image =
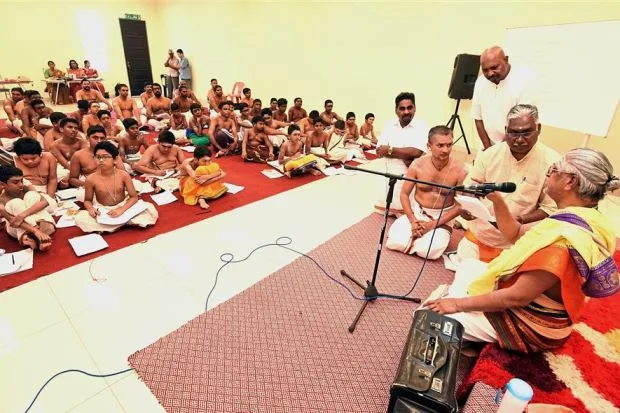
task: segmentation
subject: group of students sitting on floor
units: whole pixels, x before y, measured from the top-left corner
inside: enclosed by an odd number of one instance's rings
[[[236,154],[246,161],[270,163],[288,176],[306,173],[316,174],[328,165],[364,157],[363,149],[370,148],[376,141],[373,127],[374,115],[368,114],[361,132],[355,123],[355,114],[348,113],[345,121],[332,111],[333,101],[326,101],[325,112],[312,111],[307,116],[299,97],[289,112],[298,121],[290,123],[286,111],[286,99],[272,100],[277,107],[275,115],[271,108],[262,108],[259,100],[251,99],[251,90],[244,89],[246,101],[234,103],[221,97],[221,86],[214,87],[208,101],[218,106],[203,107],[182,83],[173,100],[162,97],[160,84],[148,84],[140,98],[143,104],[142,111],[128,93],[128,86],[120,84],[116,89],[119,95],[110,103],[96,92],[77,102],[77,111],[69,113],[55,112],[46,106],[38,91],[14,88],[4,106],[9,119],[7,126],[21,137],[0,139],[9,162],[0,169],[0,213],[6,222],[6,231],[23,245],[42,250],[49,249],[55,226],[52,214],[58,209],[57,190],[77,188],[76,197],[85,207],[74,215],[75,224],[85,232],[111,232],[126,224],[145,227],[158,221],[158,213],[153,205],[139,200],[139,193],[179,190],[186,204],[209,208],[207,201],[221,196],[228,191],[223,180],[225,173],[211,158]],[[121,224],[101,223],[98,217],[118,218],[139,203],[142,210]],[[159,131],[156,144],[149,144],[143,132],[146,128]],[[180,147],[194,145],[193,157],[186,159]],[[81,91],[91,93],[89,81],[84,79]],[[133,179],[132,175],[141,175],[146,182]]]

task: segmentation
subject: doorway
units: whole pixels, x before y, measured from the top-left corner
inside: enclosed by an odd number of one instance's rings
[[[131,96],[137,96],[141,94],[146,82],[152,82],[152,72],[146,27],[146,22],[142,20],[119,19],[127,71]]]

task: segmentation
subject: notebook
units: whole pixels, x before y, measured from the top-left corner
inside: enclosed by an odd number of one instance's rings
[[[90,234],[86,235],[72,238],[69,239],[69,242],[77,256],[82,256],[87,254],[105,249],[109,246],[102,236],[98,234]]]

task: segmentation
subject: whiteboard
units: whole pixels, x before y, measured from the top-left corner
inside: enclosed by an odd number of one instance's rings
[[[552,126],[597,136],[606,137],[617,108],[620,95],[620,20],[610,21],[516,28],[507,28],[505,37],[504,48],[511,63],[527,66],[536,72],[539,91],[537,100],[542,123]]]

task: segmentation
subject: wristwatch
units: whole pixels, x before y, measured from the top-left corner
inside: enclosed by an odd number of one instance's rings
[[[388,156],[392,156],[393,151],[393,147],[392,146],[388,146],[388,153],[387,151]]]

